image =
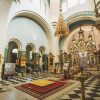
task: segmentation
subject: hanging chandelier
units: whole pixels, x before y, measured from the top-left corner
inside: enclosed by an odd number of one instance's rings
[[[62,37],[67,36],[69,33],[69,29],[66,22],[64,22],[64,17],[62,13],[62,10],[61,3],[62,5],[61,0],[60,1],[60,14],[58,20],[56,29],[55,34],[55,36]]]

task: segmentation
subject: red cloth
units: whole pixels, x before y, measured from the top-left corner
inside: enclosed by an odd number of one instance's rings
[[[65,82],[54,81],[56,82],[52,84],[47,86],[42,87],[40,86],[35,85],[30,83],[24,84],[22,86],[29,89],[33,91],[38,91],[36,92],[44,93],[52,90],[65,84]]]

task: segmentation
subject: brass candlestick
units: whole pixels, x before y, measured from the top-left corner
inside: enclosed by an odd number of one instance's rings
[[[81,74],[80,78],[81,86],[81,90],[82,100],[85,100],[85,92],[84,79],[83,68],[81,68]]]

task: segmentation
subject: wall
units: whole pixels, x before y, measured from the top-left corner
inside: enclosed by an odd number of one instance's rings
[[[0,0],[0,54],[4,55],[2,54],[4,54],[5,42],[6,37],[7,23],[8,17],[10,8],[12,1],[13,0]]]
[[[60,49],[65,50],[68,52],[70,52],[69,49],[71,46],[72,39],[74,34],[77,41],[78,37],[78,34],[79,28],[78,28],[76,29],[70,33],[70,35],[68,37],[60,39],[59,46]],[[98,30],[94,27],[94,31],[96,44],[97,50],[99,49],[98,45],[100,44],[100,34]],[[91,32],[91,27],[93,26],[82,26],[83,31],[84,30],[85,39],[86,41],[89,33],[90,30]]]
[[[2,71],[2,66],[3,60],[4,52],[6,41],[6,37],[7,23],[8,17],[10,8],[12,1],[13,0],[0,0],[0,53],[2,56],[2,63],[0,63],[0,80],[1,78],[1,71],[2,73],[1,69]]]
[[[38,52],[39,47],[42,46],[46,47],[47,53],[49,49],[48,45],[48,41],[45,33],[41,26],[34,21],[28,18],[24,17],[16,17],[16,18],[12,20],[8,27],[7,36],[7,43],[8,43],[10,39],[15,38],[19,40],[22,44],[22,49],[26,50],[26,45],[29,43],[33,43],[36,47],[36,52]]]

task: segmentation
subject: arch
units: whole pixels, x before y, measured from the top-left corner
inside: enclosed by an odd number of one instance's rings
[[[18,52],[16,53],[11,51],[15,50],[13,49],[18,49],[18,46],[16,42],[14,41],[10,41],[8,44],[7,57],[7,62],[10,63],[15,63],[16,61]]]
[[[17,39],[13,38],[11,39],[10,39],[8,43],[11,42],[11,41],[16,43],[18,47],[18,50],[21,50],[22,46],[21,42]]]
[[[95,20],[95,15],[94,11],[84,11],[80,12],[73,14],[68,17],[65,18],[65,21],[69,24],[70,24],[78,20],[82,20],[86,19]]]
[[[49,24],[48,24],[46,20],[45,20],[38,14],[34,12],[27,10],[23,10],[16,12],[15,15],[14,14],[8,23],[10,23],[14,18],[19,17],[26,17],[31,19],[38,23],[43,29],[46,34],[48,40],[49,46],[49,48],[52,48],[53,40],[53,34]]]
[[[79,27],[80,27],[81,24],[82,26],[88,26],[88,25],[90,26],[95,24],[95,16],[94,16],[94,12],[91,11],[83,11],[83,12],[80,12],[72,15],[72,16],[70,16],[64,20],[66,21],[69,27],[70,34],[69,35],[76,29]],[[68,37],[62,37],[62,38],[59,38],[59,41],[58,44],[59,44],[59,49],[64,48],[64,50],[66,50],[66,48],[63,47],[63,45],[67,38],[68,39],[69,36]],[[67,52],[69,52],[68,50]],[[67,48],[67,49],[69,49]],[[90,14],[90,15],[89,15]]]
[[[32,48],[32,52],[36,52],[36,47],[33,43],[29,43],[26,45],[28,45]]]
[[[81,16],[77,16],[68,20],[67,19],[65,20],[68,24],[69,25],[76,22],[76,21],[83,20],[90,20],[95,21],[95,17],[93,16],[84,16],[86,15],[83,16],[79,15]]]
[[[40,46],[39,51],[40,52],[42,53],[40,54],[44,54],[46,50],[47,49],[43,46]]]
[[[74,22],[69,25],[69,30],[72,31],[79,27],[81,26],[79,25],[94,25],[95,23],[95,21],[90,19],[81,19],[83,20],[79,19],[78,20]]]

